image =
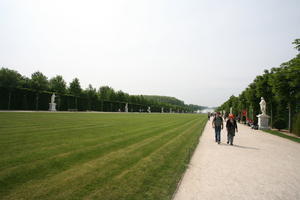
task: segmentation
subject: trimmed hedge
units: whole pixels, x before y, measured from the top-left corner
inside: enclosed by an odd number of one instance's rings
[[[0,88],[0,110],[48,110],[50,101],[52,93],[47,91],[39,92],[30,89],[24,88],[18,88],[11,91],[5,88]],[[126,102],[112,101],[104,100],[96,98],[76,97],[72,95],[65,95],[57,94],[55,102],[57,103],[56,109],[60,111],[76,110],[81,111],[93,111],[116,112],[120,111],[124,113],[125,109]],[[128,103],[128,112],[147,112],[148,106],[145,105]],[[149,105],[152,112],[161,112],[161,107],[156,105]],[[10,105],[9,107],[9,95],[11,92]]]

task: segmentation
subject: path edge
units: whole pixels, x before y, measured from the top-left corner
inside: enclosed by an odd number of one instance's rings
[[[190,158],[188,165],[187,163],[187,167],[184,172],[184,174],[183,172],[178,182],[175,190],[172,196],[171,200],[174,200],[176,195],[178,192],[180,186],[184,177],[187,172],[187,171],[189,168],[191,162],[193,158],[197,148],[199,147],[201,138],[203,133],[206,129],[209,124],[210,121],[208,119],[204,127],[202,128],[201,133],[198,139],[198,142],[196,147],[192,153],[191,157]]]

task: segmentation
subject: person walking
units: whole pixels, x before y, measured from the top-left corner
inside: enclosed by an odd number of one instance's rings
[[[238,129],[236,121],[233,114],[231,114],[230,113],[229,118],[226,123],[227,135],[227,144],[233,145],[233,141],[235,134],[235,132],[238,132]]]
[[[221,141],[221,129],[223,129],[223,119],[220,115],[220,112],[217,112],[212,122],[212,126],[215,130],[215,142],[218,142],[219,145]]]

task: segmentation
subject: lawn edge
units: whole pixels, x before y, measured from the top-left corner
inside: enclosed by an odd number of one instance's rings
[[[300,143],[300,138],[294,137],[295,136],[290,136],[275,130],[261,130],[263,131],[270,134],[280,137],[284,138],[297,143]]]
[[[170,200],[173,200],[178,191],[185,174],[186,174],[186,172],[191,161],[193,156],[194,156],[195,151],[198,146],[200,142],[200,139],[206,126],[208,122],[208,121],[206,118],[205,122],[200,131],[202,133],[200,133],[198,138],[197,139],[197,143],[190,149],[192,150],[191,153],[187,159],[187,164],[185,164],[183,173],[182,173],[174,191]]]

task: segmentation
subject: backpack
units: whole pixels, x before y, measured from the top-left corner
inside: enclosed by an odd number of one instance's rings
[[[219,126],[217,127],[221,126],[222,122],[223,124],[223,119],[220,117],[216,117],[215,116],[214,121],[215,126]]]

